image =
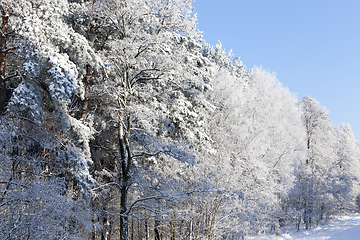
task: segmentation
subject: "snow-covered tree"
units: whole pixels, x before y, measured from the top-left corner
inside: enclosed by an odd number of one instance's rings
[[[160,199],[173,198],[174,194],[189,190],[180,184],[176,173],[194,163],[192,155],[186,152],[187,145],[181,142],[199,140],[205,135],[198,119],[197,109],[207,106],[206,101],[197,98],[199,92],[205,88],[204,76],[194,76],[194,72],[201,68],[193,65],[194,59],[201,57],[199,52],[201,48],[197,42],[198,33],[191,5],[192,1],[151,1],[120,1],[93,2],[73,3],[76,14],[73,22],[78,32],[84,34],[104,62],[102,77],[94,80],[88,87],[89,98],[88,113],[93,112],[96,134],[93,151],[96,179],[99,183],[98,192],[105,186],[120,202],[114,201],[116,211],[120,214],[120,218],[111,220],[121,222],[115,226],[120,226],[120,239],[128,239],[129,217],[137,217],[141,211],[132,209],[142,209],[142,213],[157,217],[156,214],[146,213],[146,208],[137,206],[145,203],[150,209],[156,209],[148,203]],[[198,128],[189,131],[188,127]],[[179,164],[174,159],[180,160]],[[104,218],[110,219],[111,215]]]
[[[244,234],[253,230],[257,231],[279,220],[280,204],[280,198],[286,196],[294,179],[292,174],[294,163],[300,159],[304,152],[303,138],[304,132],[301,122],[301,113],[295,97],[279,83],[275,76],[259,68],[255,68],[248,74],[243,74],[241,79],[227,71],[220,71],[213,81],[214,88],[213,101],[218,109],[214,112],[212,126],[210,130],[212,138],[215,143],[213,156],[214,162],[208,166],[205,175],[211,175],[217,186],[224,190],[231,192],[227,201],[232,202],[237,202],[236,210],[223,200],[224,207],[223,212],[226,220],[243,227],[238,228],[239,233]],[[221,224],[231,225],[225,221]]]
[[[56,162],[48,162],[49,156],[56,153],[56,140],[52,141],[44,142],[38,140],[42,134],[46,134],[43,129],[31,121],[24,119],[0,117],[0,156],[1,160],[0,169],[0,235],[1,239],[78,239],[83,235],[85,229],[89,227],[89,217],[87,212],[83,209],[82,205],[72,200],[70,195],[66,194],[65,181],[62,170]],[[27,130],[26,125],[31,125],[31,129]]]
[[[360,188],[359,183],[360,175],[358,170],[356,170],[360,168],[360,146],[352,131],[351,127],[347,124],[343,124],[337,131],[338,140],[337,145],[337,157],[338,157],[337,161],[338,170],[344,174],[352,184],[351,195],[351,199],[345,204],[344,208],[348,207],[355,203],[356,205],[356,200],[360,194]],[[358,208],[358,206],[352,206],[352,210]]]
[[[97,67],[101,66],[101,62],[89,45],[85,38],[71,29],[65,22],[69,9],[68,1],[30,1],[18,1],[13,3],[13,11],[17,12],[10,20],[11,25],[16,29],[20,40],[17,46],[17,54],[22,57],[21,71],[19,71],[21,81],[14,90],[8,106],[8,115],[19,115],[31,119],[51,132],[57,132],[61,137],[68,136],[72,140],[66,141],[56,157],[64,163],[70,162],[69,171],[85,197],[87,189],[93,178],[89,174],[89,164],[91,164],[89,141],[92,136],[92,128],[88,121],[80,121],[70,110],[75,98],[84,99],[85,89],[82,79],[86,72],[87,61]]]
[[[300,163],[297,167],[296,174],[297,179],[294,191],[291,195],[296,208],[302,212],[302,218],[306,229],[318,224],[322,220],[343,209],[348,202],[348,195],[351,190],[351,180],[349,177],[349,172],[342,171],[338,161],[336,146],[337,139],[336,132],[329,119],[327,110],[311,97],[306,96],[301,103],[302,109],[302,117],[303,123],[306,129],[306,136],[305,140],[307,147],[307,155],[304,162]],[[301,220],[299,216],[298,229]]]
[[[0,0],[1,23],[0,50],[0,115],[0,144],[0,236],[4,239],[130,239],[140,238],[201,239],[237,238],[267,230],[278,230],[288,221],[305,222],[306,229],[333,214],[354,209],[359,193],[358,175],[353,166],[359,166],[359,145],[348,126],[342,126],[337,132],[328,118],[326,110],[308,96],[300,103],[272,74],[257,67],[248,71],[240,59],[225,51],[219,41],[214,48],[201,38],[191,0]]]
[[[11,24],[11,19],[16,13],[13,7],[16,2],[17,1],[5,0],[0,2],[1,22],[0,49],[0,110],[0,114],[4,114],[6,107],[11,96],[11,88],[14,87],[13,81],[17,82],[15,79],[19,77],[19,70],[17,67],[17,63],[19,59],[17,59],[16,52],[18,41],[18,36],[16,32],[17,28]]]

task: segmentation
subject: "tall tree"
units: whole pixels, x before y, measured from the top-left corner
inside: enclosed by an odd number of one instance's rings
[[[348,198],[344,202],[343,211],[356,210],[358,206],[354,204],[360,194],[360,190],[359,181],[360,177],[358,169],[360,168],[360,146],[350,126],[346,124],[342,124],[337,131],[338,140],[337,145],[337,166],[338,166],[337,170],[343,173],[343,177],[352,183],[351,196],[343,195]]]
[[[271,224],[277,224],[281,217],[280,199],[286,196],[293,182],[292,172],[294,163],[302,158],[305,149],[303,142],[304,130],[301,124],[301,113],[295,97],[279,83],[275,76],[259,68],[255,68],[250,72],[243,74],[241,78],[227,70],[220,70],[218,76],[213,79],[214,91],[214,96],[213,100],[217,108],[213,116],[213,126],[210,130],[215,143],[213,167],[208,168],[220,188],[227,192],[228,197],[223,200],[224,209],[220,208],[220,214],[227,215],[231,213],[232,218],[223,218],[229,221],[234,222],[223,224],[227,226],[238,224],[244,227],[236,231],[232,229],[234,236],[245,234],[262,229]],[[230,201],[237,204],[239,212],[234,211],[233,207],[227,208],[225,202]],[[243,209],[247,209],[245,214]]]
[[[344,176],[344,172],[341,172],[338,163],[336,151],[336,132],[329,119],[327,110],[321,106],[319,102],[308,96],[306,96],[301,103],[303,113],[302,118],[306,131],[306,136],[305,140],[307,148],[307,156],[304,162],[299,164],[296,176],[297,180],[294,194],[292,194],[296,208],[303,210],[303,220],[306,229],[310,228],[319,223],[323,218],[331,215],[340,210],[341,206],[346,202],[347,195],[351,189],[351,182],[348,177]],[[300,223],[299,218],[298,229]]]
[[[190,164],[193,160],[193,156],[186,153],[185,149],[175,142],[189,136],[182,131],[187,129],[180,117],[188,114],[192,105],[189,100],[194,101],[196,93],[190,91],[201,84],[203,79],[194,78],[186,69],[186,58],[190,55],[183,42],[195,42],[198,35],[191,5],[192,1],[151,1],[129,0],[127,1],[114,1],[98,2],[94,5],[90,2],[72,5],[78,13],[78,20],[74,20],[77,30],[88,36],[90,43],[103,59],[105,66],[102,79],[94,82],[89,88],[91,99],[88,106],[88,114],[93,110],[95,126],[98,133],[94,141],[93,156],[101,156],[95,160],[96,179],[106,187],[113,186],[112,190],[119,197],[120,213],[119,223],[120,239],[128,239],[129,216],[137,216],[132,210],[143,202],[171,197],[171,191],[177,188],[174,184],[171,188],[166,182],[177,181],[164,169],[179,167],[171,159],[177,159]],[[81,20],[85,7],[91,12],[90,21]],[[155,166],[157,161],[162,161],[162,167]],[[111,178],[105,178],[104,172]],[[177,116],[170,112],[178,112]]]

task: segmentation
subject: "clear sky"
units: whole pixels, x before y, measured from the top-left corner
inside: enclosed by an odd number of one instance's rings
[[[219,39],[226,51],[232,49],[235,56],[239,56],[249,70],[255,65],[276,73],[277,78],[292,92],[297,94],[299,100],[308,95],[319,101],[321,105],[326,107],[330,112],[329,117],[335,127],[339,127],[342,123],[350,124],[358,140],[360,141],[360,6],[360,0],[196,0],[193,5],[198,16],[198,27],[203,33],[204,38],[208,43],[215,45]]]

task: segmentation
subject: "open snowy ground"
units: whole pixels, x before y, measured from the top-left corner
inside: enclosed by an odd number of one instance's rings
[[[299,240],[329,240],[327,239],[336,240],[360,240],[360,214],[352,214],[354,215],[345,216],[338,219],[325,226],[321,226],[317,228],[310,230],[303,230],[299,232],[290,233],[286,233],[281,236],[269,235],[265,235],[249,238],[246,239],[261,240],[273,239],[278,240],[286,240],[290,239]]]

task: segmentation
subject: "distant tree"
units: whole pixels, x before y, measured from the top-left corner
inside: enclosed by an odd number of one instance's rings
[[[255,68],[240,78],[228,71],[221,70],[212,82],[214,91],[212,100],[217,107],[214,113],[210,130],[212,139],[214,143],[213,162],[208,161],[205,176],[212,176],[215,185],[227,192],[222,202],[224,207],[220,207],[220,216],[228,216],[219,227],[238,234],[246,234],[266,228],[271,224],[278,222],[281,217],[280,201],[282,197],[286,196],[294,179],[292,175],[293,164],[304,155],[304,146],[303,142],[304,130],[301,124],[301,113],[295,97],[279,83],[275,76],[259,68]],[[223,226],[242,226],[237,230],[224,228]]]
[[[296,208],[302,211],[302,218],[306,229],[310,228],[316,225],[326,217],[330,216],[341,210],[342,206],[348,202],[348,195],[351,189],[351,183],[348,172],[341,171],[336,151],[336,132],[329,119],[326,108],[320,106],[319,102],[308,96],[306,96],[301,103],[303,112],[302,117],[303,123],[306,129],[306,136],[305,140],[307,148],[307,156],[304,162],[299,164],[296,173],[297,180],[294,191],[291,195],[293,199]],[[301,220],[299,218],[298,229]]]
[[[360,188],[359,183],[360,175],[358,170],[356,170],[360,168],[360,146],[352,131],[351,126],[343,124],[337,131],[338,140],[337,145],[337,158],[338,156],[337,164],[338,168],[336,169],[343,174],[345,178],[346,176],[352,184],[351,195],[346,197],[348,198],[348,202],[345,203],[343,207],[344,211],[348,211],[352,209],[357,209],[357,205],[353,206],[354,202],[355,204],[360,193]]]

